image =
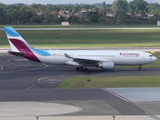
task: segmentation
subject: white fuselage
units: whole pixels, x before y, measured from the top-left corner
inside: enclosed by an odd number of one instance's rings
[[[40,56],[38,57],[42,63],[55,64],[67,64],[69,63],[71,65],[69,62],[74,60],[70,58],[65,57],[65,53],[74,58],[79,58],[95,60],[104,61],[111,61],[116,65],[142,65],[151,63],[157,60],[158,59],[151,54],[146,52],[136,51],[122,51],[116,50],[118,51],[110,50],[48,50],[48,52],[52,55],[48,56]]]

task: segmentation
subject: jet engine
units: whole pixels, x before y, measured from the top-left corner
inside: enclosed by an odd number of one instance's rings
[[[113,70],[115,65],[114,64],[112,61],[106,61],[108,62],[103,62],[99,63],[98,67],[99,67],[106,70]]]

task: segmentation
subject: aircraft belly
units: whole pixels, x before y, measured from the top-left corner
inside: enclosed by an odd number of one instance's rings
[[[143,63],[141,60],[142,59],[136,58],[124,58],[122,59],[121,57],[121,59],[114,61],[113,62],[117,65],[139,65]]]
[[[42,63],[55,64],[65,64],[68,59],[67,59],[62,56],[47,56],[49,57],[44,56],[46,57],[41,57],[41,59]]]

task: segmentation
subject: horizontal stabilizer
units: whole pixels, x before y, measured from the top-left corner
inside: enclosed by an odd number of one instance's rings
[[[14,55],[18,56],[23,57],[25,56],[25,52],[18,52],[12,51],[8,51],[8,53]]]

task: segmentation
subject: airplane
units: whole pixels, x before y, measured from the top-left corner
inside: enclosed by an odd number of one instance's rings
[[[142,71],[142,65],[148,64],[153,62],[157,60],[157,58],[150,53],[139,51],[111,50],[50,50],[52,49],[46,50],[41,50],[34,48],[28,44],[16,30],[12,27],[4,27],[11,49],[12,50],[7,53],[14,55],[26,58],[30,60],[46,64],[63,65],[69,65],[76,66],[76,71],[80,71],[80,72],[84,71],[88,71],[89,66],[90,67],[94,67],[101,68],[105,70],[114,70],[115,66],[125,66],[123,65],[130,66],[139,66],[137,70]]]

